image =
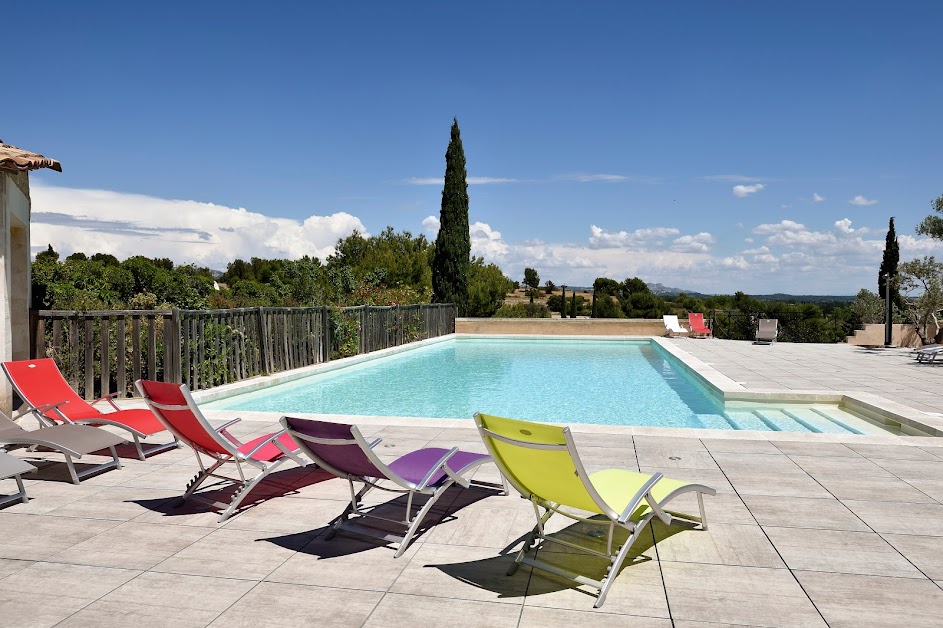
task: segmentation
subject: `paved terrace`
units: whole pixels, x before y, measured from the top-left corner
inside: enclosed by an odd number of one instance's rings
[[[705,483],[719,492],[706,500],[708,531],[653,528],[637,544],[636,562],[624,568],[601,610],[592,610],[594,598],[550,575],[523,567],[512,577],[504,576],[514,549],[533,523],[532,510],[522,498],[455,489],[441,499],[427,529],[399,560],[388,547],[343,534],[328,542],[322,539],[326,523],[343,509],[347,484],[315,469],[285,468],[259,489],[255,503],[221,526],[213,513],[174,501],[196,469],[188,449],[161,454],[144,463],[125,457],[125,467],[70,486],[60,465],[47,466],[27,483],[32,501],[0,510],[0,625],[7,626],[471,626],[634,626],[704,628],[723,626],[940,626],[943,608],[943,441],[929,438],[773,434],[762,436],[719,432],[697,439],[682,432],[577,426],[576,440],[591,470],[617,466]],[[869,352],[844,346],[777,345],[766,347],[720,341],[671,341],[751,388],[845,386],[841,381],[939,411],[931,393],[943,380],[943,367],[913,369],[906,352]],[[364,434],[382,437],[383,456],[395,456],[426,445],[482,449],[471,422],[363,420]],[[273,415],[252,414],[236,427],[242,437],[275,429]],[[592,542],[585,527],[560,519],[553,531]],[[561,552],[548,559],[573,567],[577,558]],[[496,480],[492,466],[480,469],[478,479]],[[676,502],[676,509],[695,509],[694,499]],[[596,562],[579,557],[580,569],[591,571]]]

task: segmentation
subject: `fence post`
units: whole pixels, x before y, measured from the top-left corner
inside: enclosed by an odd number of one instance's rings
[[[39,314],[39,310],[29,310],[31,339],[29,359],[45,358],[45,330],[44,319]]]
[[[332,345],[331,328],[331,308],[327,306],[322,306],[322,347],[323,354],[322,356],[323,362],[328,362],[331,358]]]
[[[268,375],[271,371],[271,367],[270,344],[265,324],[264,307],[256,307],[255,312],[258,320],[260,355],[260,363],[262,374]]]

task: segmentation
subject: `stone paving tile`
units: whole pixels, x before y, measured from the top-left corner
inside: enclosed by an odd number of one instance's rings
[[[634,442],[637,452],[643,449],[669,451],[700,450],[706,450],[706,448],[700,439],[696,438],[676,437],[667,437],[640,435],[634,436]]]
[[[760,525],[731,524],[710,522],[707,530],[696,529],[678,532],[680,525],[666,526],[657,520],[653,525],[659,560],[663,561],[747,566],[756,567],[781,568],[786,567]]]
[[[269,542],[264,533],[226,528],[219,528],[191,544],[153,567],[151,571],[205,576],[260,580],[269,575],[313,539],[313,533],[283,538],[277,543]]]
[[[368,540],[362,537],[342,533],[330,540],[319,538],[309,543],[266,577],[266,581],[293,584],[330,586],[339,588],[386,592],[391,587],[420,547],[422,543],[413,543],[400,558],[394,559],[394,549],[383,545],[381,541]]]
[[[669,619],[646,617],[636,615],[630,616],[605,613],[605,606],[597,612],[593,612],[529,606],[525,606],[520,619],[519,628],[569,628],[575,626],[591,626],[595,628],[623,628],[627,626],[634,628],[672,628],[672,623]]]
[[[702,621],[753,626],[787,626],[806,627],[826,625],[789,570],[721,565],[707,565],[691,563],[675,563],[664,561],[661,565],[672,617],[676,621]]]
[[[858,531],[868,531],[869,527],[837,499],[828,498],[824,499],[757,495],[744,495],[742,499],[751,514],[761,526],[771,526]]]
[[[208,529],[192,527],[165,526],[132,522],[126,522],[109,529],[107,534],[100,534],[47,557],[49,561],[95,566],[147,570],[209,533]],[[70,520],[78,527],[84,527],[95,520],[76,520]]]
[[[820,484],[804,472],[794,473],[788,473],[761,471],[750,471],[745,469],[737,472],[727,472],[727,477],[735,489],[741,496],[750,495],[767,495],[791,497],[820,497],[824,498],[832,496]]]
[[[943,580],[943,536],[930,536],[895,534],[885,534],[881,536],[929,578],[935,580]]]
[[[327,586],[312,586],[267,582],[261,582],[208,625],[212,628],[284,628],[288,626],[306,628],[348,628],[354,626],[362,626],[378,604],[383,594],[378,592],[331,588]]]
[[[923,574],[878,534],[871,532],[859,532],[766,526],[764,531],[791,570],[824,571],[842,573],[889,576],[905,578],[924,578]]]
[[[836,475],[817,475],[816,479],[831,495],[841,500],[857,500],[907,502],[932,502],[933,499],[907,482],[893,477],[869,477],[861,478]]]
[[[638,453],[638,466],[643,467],[654,467],[668,469],[696,469],[715,470],[720,469],[709,451],[703,450],[682,450],[640,449]],[[628,465],[618,465],[624,468]]]
[[[409,595],[401,595],[390,593],[385,595],[364,624],[364,628],[414,628],[418,626],[446,624],[458,628],[512,628],[517,626],[521,613],[520,605],[499,604],[492,602],[473,601]],[[438,618],[434,623],[430,618]]]
[[[249,592],[257,583],[243,580],[146,572],[90,604],[57,626],[67,627],[117,625],[139,628],[175,626],[174,627],[203,627]]]
[[[828,475],[837,475],[845,477],[862,478],[890,478],[894,476],[876,463],[862,457],[857,458],[836,456],[807,456],[791,455],[791,460],[811,476],[817,479],[821,476]]]
[[[609,591],[602,609],[594,609],[593,605],[596,601],[596,591],[588,587],[578,587],[575,583],[544,571],[534,569],[528,585],[525,607],[533,606],[577,610],[586,612],[640,616],[652,618],[670,618],[658,560],[648,560],[624,566]],[[607,561],[568,553],[554,553],[551,557],[540,551],[538,558],[559,567],[595,579],[603,578]]]
[[[943,536],[943,526],[939,525],[943,518],[943,505],[935,503],[911,503],[850,500],[844,500],[845,505],[850,509],[875,531],[880,533],[897,534],[911,534],[933,536]]]
[[[0,558],[0,580],[10,575],[28,567],[36,561]]]
[[[906,480],[928,480],[943,481],[943,461],[938,462],[934,462],[911,460],[887,459],[873,459],[873,462],[899,478]]]
[[[806,456],[820,456],[835,457],[839,456],[857,458],[861,455],[852,449],[841,443],[819,443],[804,441],[774,441],[773,444],[783,453],[787,455]]]
[[[701,439],[704,446],[712,453],[740,453],[763,454],[776,454],[783,453],[772,443],[765,440],[745,440],[715,439]]]
[[[943,590],[929,580],[802,571],[795,571],[795,576],[830,626],[835,628],[868,626],[907,627],[938,627],[943,609]]]
[[[118,525],[117,521],[69,519],[30,515],[22,515],[9,512],[0,512],[0,558],[27,560],[42,560],[90,539]]]
[[[727,473],[750,472],[755,469],[761,469],[766,472],[774,472],[780,474],[802,474],[803,470],[788,456],[783,454],[722,453],[718,452],[712,455],[722,470]]]
[[[870,459],[901,460],[924,460],[934,462],[940,462],[943,458],[928,451],[911,446],[861,444],[849,443],[845,446]],[[938,453],[943,454],[943,450]]]
[[[523,601],[532,569],[524,564],[511,577],[506,574],[514,559],[514,554],[500,555],[490,548],[445,546],[425,542],[415,553],[389,589],[391,593],[459,599],[498,602],[520,605]]]
[[[10,591],[3,588],[0,580],[0,618],[15,618],[16,624],[9,624],[18,628],[50,628],[57,625],[94,601],[94,598],[74,596],[64,593],[60,593],[54,596],[43,590],[21,591],[16,590]]]

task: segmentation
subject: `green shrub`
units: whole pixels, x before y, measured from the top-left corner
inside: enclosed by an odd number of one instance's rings
[[[517,303],[515,304],[508,304],[502,305],[495,314],[493,318],[550,318],[551,314],[546,305],[534,303]]]

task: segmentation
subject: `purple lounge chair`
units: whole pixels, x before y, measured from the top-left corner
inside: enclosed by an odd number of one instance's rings
[[[350,482],[351,502],[342,514],[334,520],[328,538],[333,538],[340,529],[399,544],[395,556],[401,556],[415,534],[423,519],[440,496],[455,482],[467,489],[472,483],[464,476],[481,465],[493,461],[489,455],[464,451],[457,449],[427,448],[413,451],[388,464],[381,461],[372,448],[379,444],[380,438],[368,444],[356,426],[283,416],[281,422],[304,454],[325,470]],[[408,494],[404,519],[392,519],[375,514],[376,507],[364,507],[362,499],[372,488]],[[350,522],[351,515],[359,515],[358,521],[368,517],[406,526],[406,534],[401,536],[382,529],[368,527]],[[428,499],[418,512],[413,515],[413,499],[416,494],[428,495]],[[359,491],[355,490],[354,481],[365,484]],[[399,487],[381,486],[383,480]],[[479,485],[491,487],[493,485],[475,482]],[[505,484],[503,494],[508,492]]]

